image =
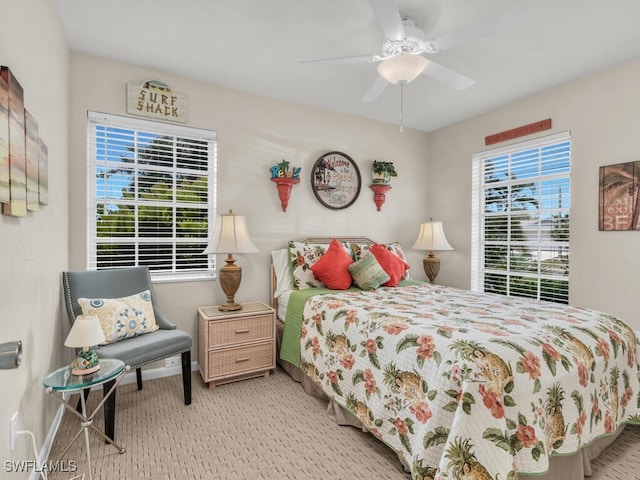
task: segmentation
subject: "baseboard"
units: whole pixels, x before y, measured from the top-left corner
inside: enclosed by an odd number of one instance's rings
[[[180,374],[182,373],[182,369],[180,365],[176,366],[168,367],[159,367],[151,369],[142,369],[142,381],[161,378]],[[136,382],[135,370],[131,370],[123,379],[120,383],[120,385],[128,384]],[[191,371],[195,371],[198,370],[198,366],[197,361],[191,361]]]
[[[59,405],[51,425],[38,456],[37,465],[43,465],[48,459],[54,439],[62,420],[65,409],[63,405]],[[30,480],[37,480],[41,478],[41,473],[35,468],[30,475]]]
[[[60,405],[54,417],[38,457],[38,464],[41,465],[48,460],[49,455],[59,427],[61,423],[65,409],[64,405]],[[181,366],[175,366],[171,367],[159,367],[151,369],[142,369],[142,375],[143,381],[161,378],[181,374],[182,370]],[[136,379],[135,371],[131,371],[125,375],[119,385],[135,383]],[[30,480],[38,480],[41,474],[35,471],[30,475]],[[198,371],[198,366],[197,361],[192,361],[191,366],[191,371]],[[103,386],[93,387],[101,390]],[[68,395],[65,395],[65,399],[68,399]]]

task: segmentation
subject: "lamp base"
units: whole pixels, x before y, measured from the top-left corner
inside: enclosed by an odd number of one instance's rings
[[[100,366],[98,362],[98,357],[96,351],[91,348],[87,349],[84,349],[78,352],[77,356],[72,363],[72,368],[71,373],[74,375],[89,375],[99,370]]]
[[[242,309],[242,305],[234,301],[234,296],[240,285],[242,274],[242,268],[234,264],[235,260],[231,254],[229,254],[226,260],[226,265],[219,270],[219,281],[222,289],[226,296],[226,303],[217,307],[222,311],[237,311]]]
[[[94,373],[100,369],[100,365],[98,364],[93,367],[89,368],[72,368],[71,372],[73,375],[80,376],[86,376]]]
[[[423,259],[423,266],[425,273],[429,279],[430,283],[433,284],[439,272],[440,266],[440,261],[435,255],[433,251],[430,251],[427,257]]]
[[[242,304],[236,303],[228,303],[221,305],[217,308],[221,311],[238,311],[243,309]]]

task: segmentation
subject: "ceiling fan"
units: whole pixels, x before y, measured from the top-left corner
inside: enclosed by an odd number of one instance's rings
[[[423,54],[433,54],[459,45],[463,43],[489,36],[525,24],[526,20],[524,12],[520,11],[502,14],[431,39],[426,39],[423,31],[415,25],[415,21],[400,14],[395,0],[368,0],[377,21],[385,36],[380,54],[352,56],[306,61],[300,63],[309,63],[330,65],[356,63],[379,63],[378,69],[379,75],[362,99],[363,102],[371,102],[378,98],[388,83],[409,83],[421,74],[432,78],[453,88],[461,90],[467,89],[475,83],[473,79],[424,57]]]

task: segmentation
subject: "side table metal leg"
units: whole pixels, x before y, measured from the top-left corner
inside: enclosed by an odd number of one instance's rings
[[[90,389],[84,389],[86,390],[82,390],[81,394],[84,395],[84,399],[86,403],[87,401],[90,393]],[[79,398],[76,408],[78,412],[81,412],[81,401]]]
[[[86,421],[81,422],[82,428],[84,431],[86,451],[87,456],[88,472],[89,480],[92,480],[92,472],[91,459],[89,437],[89,433],[88,429],[92,422],[92,420],[87,420],[86,405],[85,398],[83,392],[80,392],[81,405],[82,409],[82,415]]]

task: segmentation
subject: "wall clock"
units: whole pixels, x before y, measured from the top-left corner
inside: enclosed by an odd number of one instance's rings
[[[361,184],[361,178],[359,170],[356,164],[349,156],[344,153],[336,151],[332,151],[322,155],[315,163],[312,170],[311,181],[312,189],[319,202],[326,207],[332,209],[341,209],[349,207],[357,198],[360,192]]]

